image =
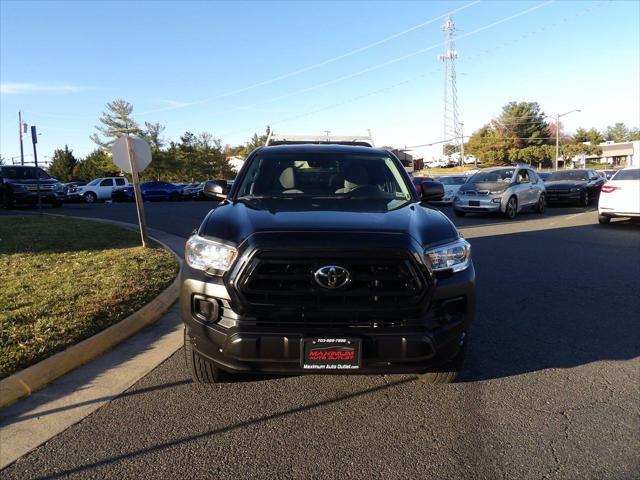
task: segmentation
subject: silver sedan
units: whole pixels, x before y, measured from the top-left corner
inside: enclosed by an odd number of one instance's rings
[[[458,191],[453,202],[454,213],[458,216],[463,216],[467,213],[500,213],[511,220],[519,212],[526,209],[532,209],[542,214],[546,205],[546,191],[544,183],[531,168],[523,166],[516,167],[500,167],[484,169],[473,175]]]

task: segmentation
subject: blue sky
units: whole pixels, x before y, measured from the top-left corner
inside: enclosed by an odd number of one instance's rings
[[[166,126],[165,137],[177,140],[182,133],[207,131],[229,144],[242,143],[269,124],[278,132],[305,133],[363,134],[370,128],[376,143],[403,147],[442,140],[443,71],[437,56],[443,49],[442,15],[453,10],[459,31],[457,44],[459,107],[466,134],[471,132],[499,113],[502,106],[512,100],[538,101],[548,115],[578,108],[583,110],[562,119],[569,132],[580,126],[601,128],[620,120],[632,126],[640,125],[640,2],[610,1],[465,1],[445,2],[123,2],[0,2],[0,152],[5,159],[18,155],[17,114],[22,109],[27,124],[36,124],[40,133],[39,156],[46,161],[55,149],[66,144],[82,157],[96,146],[88,139],[106,102],[120,97],[134,103],[137,121],[158,121]]]

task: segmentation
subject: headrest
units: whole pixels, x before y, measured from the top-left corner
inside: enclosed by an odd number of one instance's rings
[[[286,190],[295,188],[295,173],[293,167],[287,167],[281,172],[279,179],[281,186]]]

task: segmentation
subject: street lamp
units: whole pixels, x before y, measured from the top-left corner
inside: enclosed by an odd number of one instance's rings
[[[558,170],[559,150],[559,142],[560,122],[560,118],[569,114],[576,112],[581,112],[581,109],[575,109],[562,114],[558,113],[556,117],[556,152],[554,166],[554,170]]]

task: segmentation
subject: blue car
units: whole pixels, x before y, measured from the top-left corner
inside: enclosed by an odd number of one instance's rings
[[[140,188],[143,200],[147,201],[156,200],[164,200],[177,201],[182,199],[182,187],[173,184],[168,182],[160,181],[148,181],[140,184]],[[112,199],[115,201],[134,201],[134,195],[133,186],[130,185],[125,187],[117,188],[112,191]]]

